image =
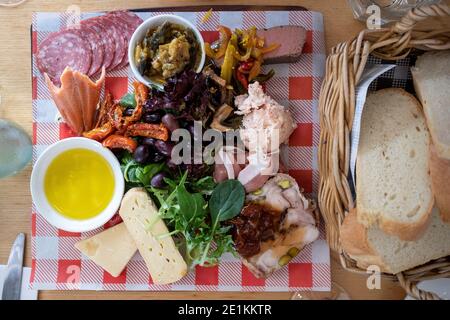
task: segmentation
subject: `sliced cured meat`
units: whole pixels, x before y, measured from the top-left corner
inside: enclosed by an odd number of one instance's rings
[[[37,65],[41,73],[46,73],[53,81],[58,82],[61,75],[66,67],[69,67],[82,73],[87,74],[90,69],[92,58],[92,51],[89,43],[84,37],[79,30],[68,29],[52,34],[44,40],[38,49],[36,57]]]
[[[77,135],[92,129],[94,125],[94,119],[98,102],[99,102],[100,94],[105,78],[105,72],[103,67],[101,77],[96,83],[92,82],[88,76],[77,71],[73,71],[70,67],[66,67],[60,78],[61,87],[55,86],[47,75],[48,74],[44,74],[49,91],[58,109],[66,122]]]
[[[123,26],[123,33],[126,43],[128,49],[128,44],[136,28],[144,21],[134,13],[127,11],[114,11],[106,15],[112,17],[116,21]],[[128,64],[128,54],[126,54],[122,62],[116,69],[120,69],[124,67]]]
[[[122,63],[124,59],[127,59],[127,53],[128,49],[127,42],[123,34],[123,28],[113,17],[109,16],[103,16],[99,17],[99,21],[111,34],[115,41],[114,57],[112,62],[108,69],[111,70],[116,68]]]
[[[277,43],[280,44],[280,48],[264,54],[264,61],[266,64],[289,63],[297,62],[300,58],[306,39],[306,30],[300,26],[278,26],[267,29],[258,30],[257,35],[265,39],[265,43],[269,45]]]
[[[96,29],[91,26],[87,25],[82,27],[80,31],[89,43],[92,51],[92,60],[91,65],[86,75],[90,76],[97,74],[101,69],[104,63],[105,49],[101,38],[99,34]]]
[[[117,17],[125,23],[134,29],[136,29],[143,21],[141,18],[134,13],[129,11],[115,11],[108,14]]]
[[[108,71],[113,62],[116,45],[116,43],[113,32],[103,25],[98,17],[95,17],[82,21],[81,22],[82,27],[86,27],[91,28],[100,36],[104,50],[103,65]]]
[[[58,84],[61,75],[66,66],[90,76],[97,75],[103,66],[108,71],[124,68],[128,63],[128,43],[135,29],[142,23],[142,19],[133,13],[125,11],[115,11],[105,15],[91,18],[81,21],[81,29],[71,28],[52,34],[43,41],[39,48],[37,55],[37,65],[40,71],[47,74],[50,79]]]

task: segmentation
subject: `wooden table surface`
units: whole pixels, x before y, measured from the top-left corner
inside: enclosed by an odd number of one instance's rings
[[[150,1],[142,0],[112,1],[64,0],[30,0],[16,8],[0,8],[0,80],[0,92],[1,98],[0,117],[15,121],[25,128],[29,134],[32,130],[31,102],[30,47],[29,32],[32,11],[64,11],[71,5],[79,5],[82,11],[109,10],[124,8],[141,8],[150,7],[223,4],[242,4],[242,1],[212,1],[156,0]],[[0,180],[0,264],[6,264],[12,243],[19,232],[27,233],[26,266],[31,265],[30,242],[30,216],[31,200],[29,186],[31,166],[16,176]],[[222,293],[180,292],[130,292],[44,291],[39,293],[39,299],[180,299],[184,298],[245,299],[291,299],[292,293],[234,293],[226,292]],[[328,50],[334,45],[342,41],[348,40],[365,26],[354,20],[346,0],[299,0],[297,1],[283,1],[282,5],[300,5],[312,10],[321,12],[324,16],[326,41]],[[349,273],[342,269],[337,257],[332,254],[332,280],[346,290],[352,299],[402,299],[405,295],[403,290],[394,283],[383,281],[380,290],[368,290],[366,286],[366,277]],[[280,5],[282,1],[256,0],[247,0],[245,4],[270,5]]]

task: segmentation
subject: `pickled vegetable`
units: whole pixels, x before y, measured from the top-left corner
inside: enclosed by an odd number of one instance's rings
[[[200,44],[193,31],[182,26],[167,21],[155,29],[149,29],[141,42],[136,45],[134,55],[135,62],[140,73],[145,76],[158,83],[164,84],[165,80],[187,69],[196,69],[200,62],[201,56]]]

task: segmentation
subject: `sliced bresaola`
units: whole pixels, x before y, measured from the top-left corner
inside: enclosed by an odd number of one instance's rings
[[[104,55],[102,64],[108,71],[111,66],[113,62],[115,53],[116,43],[113,32],[108,28],[104,26],[101,22],[100,17],[94,17],[89,19],[81,21],[82,27],[91,28],[99,35],[100,35],[103,48],[104,48]]]
[[[89,43],[79,30],[69,29],[54,33],[45,39],[39,47],[36,57],[37,66],[42,73],[46,73],[54,81],[58,83],[60,77],[66,67],[69,67],[82,73],[87,74],[90,69],[92,60],[92,51]]]

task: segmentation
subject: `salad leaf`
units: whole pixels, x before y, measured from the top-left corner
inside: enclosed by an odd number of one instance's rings
[[[135,172],[135,176],[138,181],[144,186],[149,186],[152,178],[158,173],[162,170],[165,164],[163,163],[152,163],[144,166],[140,166],[136,168]]]
[[[243,206],[245,198],[245,190],[242,184],[237,180],[230,179],[222,182],[216,186],[212,193],[209,203],[211,219],[211,233],[215,235],[219,234],[222,236],[205,240],[208,241],[206,247],[203,252],[203,256],[201,260],[205,260],[214,239],[218,249],[217,255],[225,247],[232,246],[233,242],[231,237],[228,233],[230,227],[221,227],[219,223],[231,219],[239,214]]]
[[[228,220],[234,217],[239,214],[243,206],[245,198],[245,191],[243,186],[238,180],[234,180],[230,179],[222,182],[215,188],[209,201],[210,208],[212,221],[218,221],[220,222]]]
[[[229,233],[230,226],[212,225],[209,213],[208,201],[205,200],[210,196],[205,194],[212,192],[214,183],[212,179],[206,177],[196,181],[187,181],[188,172],[186,171],[181,177],[174,179],[165,178],[168,185],[167,189],[157,189],[150,186],[149,191],[157,200],[160,206],[159,215],[166,223],[171,231],[169,235],[174,235],[174,239],[183,254],[188,265],[192,268],[197,265],[206,266],[216,265],[219,261],[220,257],[226,252],[236,253],[234,249],[232,237]],[[207,186],[207,190],[200,190],[201,186]],[[211,245],[215,242],[215,246]]]
[[[127,108],[134,108],[136,107],[136,103],[134,94],[132,93],[127,93],[120,99],[119,103],[122,107]]]
[[[122,157],[121,162],[121,167],[126,183],[131,187],[137,186],[148,187],[150,184],[152,177],[163,170],[165,167],[165,163],[152,163],[145,165],[140,164],[135,161],[129,152]]]
[[[191,183],[191,187],[193,191],[198,192],[204,195],[211,195],[213,191],[216,186],[217,185],[212,176],[206,176],[204,177]]]
[[[205,216],[206,202],[203,197],[202,194],[198,193],[190,194],[186,189],[185,185],[179,185],[177,188],[177,193],[178,191],[177,197],[181,211],[185,213],[186,218],[189,220],[198,216]]]

